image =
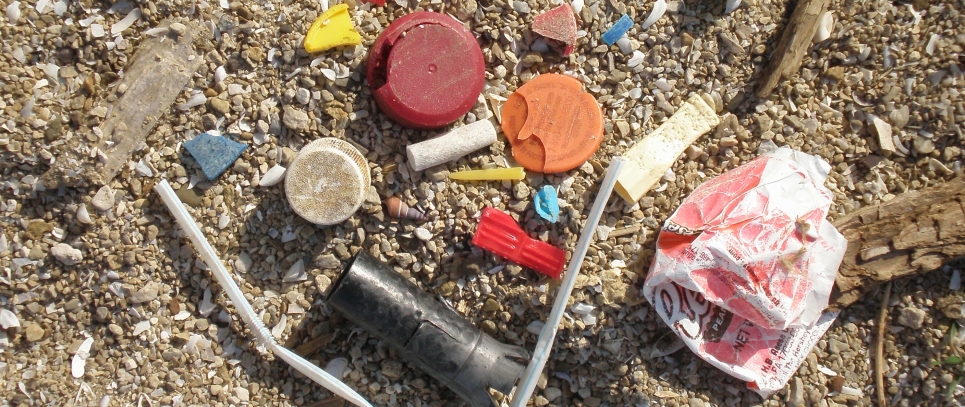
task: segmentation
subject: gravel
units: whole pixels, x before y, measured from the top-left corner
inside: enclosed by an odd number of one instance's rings
[[[333,396],[254,345],[252,336],[151,188],[162,179],[169,180],[235,276],[256,312],[290,349],[314,341],[323,344],[305,356],[320,366],[339,356],[350,360],[343,380],[376,405],[449,405],[459,398],[326,306],[323,300],[346,260],[362,249],[388,264],[500,341],[532,349],[537,335],[526,327],[546,317],[557,283],[471,246],[476,215],[487,205],[510,211],[533,236],[571,251],[609,160],[655,129],[693,92],[706,93],[727,123],[691,146],[657,187],[633,206],[613,198],[600,221],[606,238],[592,244],[571,301],[592,306],[588,314],[564,318],[553,353],[532,400],[535,405],[644,406],[870,406],[875,398],[872,356],[880,298],[876,290],[842,313],[785,389],[765,400],[684,349],[673,352],[674,338],[639,292],[651,258],[659,226],[697,185],[774,148],[787,146],[821,156],[831,164],[832,218],[962,174],[965,17],[959,3],[832,0],[836,23],[831,38],[812,47],[798,76],[784,81],[769,100],[756,100],[752,91],[788,15],[785,0],[746,1],[732,14],[723,13],[724,2],[668,1],[668,13],[644,31],[639,27],[655,2],[580,1],[580,37],[572,55],[561,57],[528,30],[533,18],[556,4],[546,0],[421,2],[419,8],[447,12],[463,20],[480,41],[487,67],[486,95],[457,125],[498,117],[501,101],[538,72],[576,75],[604,109],[606,138],[586,164],[565,174],[529,174],[523,182],[458,183],[447,181],[449,172],[516,165],[505,139],[454,162],[419,172],[407,169],[404,147],[438,134],[402,128],[380,113],[363,78],[368,46],[391,21],[416,9],[416,1],[392,0],[382,9],[356,0],[351,16],[365,44],[310,56],[300,48],[306,29],[322,11],[320,2],[175,2],[168,0],[99,3],[56,1],[36,3],[7,1],[0,31],[5,43],[0,62],[0,271],[0,307],[15,314],[21,326],[0,331],[0,398],[12,405],[257,405],[319,405]],[[39,177],[68,151],[79,151],[95,166],[112,152],[90,149],[110,134],[100,127],[119,91],[117,83],[141,42],[167,16],[179,16],[171,31],[197,30],[202,66],[177,99],[157,126],[109,184],[46,189]],[[951,393],[952,402],[965,402],[965,388],[956,385],[965,365],[940,362],[961,352],[963,292],[948,285],[963,264],[954,263],[930,274],[900,280],[894,286],[884,349],[887,399],[896,406],[925,405]],[[257,187],[273,167],[287,165],[295,151],[320,136],[350,140],[370,162],[373,191],[356,215],[339,225],[320,228],[297,217],[288,205],[281,184]],[[210,129],[251,146],[221,177],[207,182],[180,144]],[[560,222],[551,224],[538,218],[530,202],[541,185],[558,186],[561,206]],[[386,217],[379,201],[395,195],[428,215],[424,223]],[[599,38],[624,12],[637,21],[625,38],[609,48]],[[70,377],[71,347],[89,337],[94,340],[82,378]],[[879,145],[879,122],[892,126],[894,152]],[[118,36],[111,31],[136,6],[142,15]]]

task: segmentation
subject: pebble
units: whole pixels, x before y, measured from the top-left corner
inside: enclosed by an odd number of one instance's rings
[[[914,306],[909,306],[902,309],[898,317],[897,322],[899,324],[915,330],[921,329],[925,321],[927,313],[926,311]]]
[[[311,100],[311,95],[308,89],[302,88],[298,88],[296,92],[295,97],[297,102],[303,105],[307,105]]]
[[[423,241],[428,241],[432,239],[432,233],[428,230],[422,227],[417,227],[414,231],[415,236],[419,239]]]
[[[341,261],[333,254],[329,253],[323,255],[319,257],[316,263],[320,268],[327,269],[337,269],[341,267]]]
[[[224,115],[228,114],[232,110],[229,102],[219,97],[209,98],[209,103],[212,109]]]
[[[34,342],[38,341],[42,339],[46,333],[45,330],[38,325],[33,323],[26,325],[24,332],[24,338],[29,342]]]
[[[150,282],[133,294],[130,299],[132,303],[137,304],[145,303],[153,300],[158,297],[159,286],[156,282]]]
[[[82,251],[74,248],[69,245],[62,243],[58,243],[51,248],[50,253],[60,262],[68,266],[80,263],[83,259],[83,255]]]
[[[307,131],[310,123],[309,116],[303,111],[289,105],[284,107],[283,123],[289,128],[296,131]]]
[[[552,402],[561,396],[563,392],[559,388],[555,387],[548,387],[543,391],[543,395],[548,402]]]
[[[242,387],[234,387],[232,393],[233,391],[234,396],[238,398],[240,401],[244,402],[248,402],[250,397],[249,390]]]
[[[110,187],[105,185],[100,188],[97,192],[93,198],[91,202],[92,206],[99,211],[106,211],[110,209],[114,206],[115,197],[115,193]]]

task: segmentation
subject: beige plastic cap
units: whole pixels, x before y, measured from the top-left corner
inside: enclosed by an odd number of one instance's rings
[[[315,141],[302,148],[289,167],[285,180],[285,192],[290,205],[298,215],[316,224],[323,225],[330,225],[343,222],[358,210],[362,203],[367,189],[371,182],[368,163],[364,156],[348,142],[334,138],[324,138]]]

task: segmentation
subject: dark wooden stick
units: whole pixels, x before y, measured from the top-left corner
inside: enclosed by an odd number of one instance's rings
[[[783,32],[776,49],[764,71],[755,94],[760,98],[768,97],[781,80],[789,77],[799,71],[803,57],[810,47],[821,17],[827,9],[829,0],[800,0]]]

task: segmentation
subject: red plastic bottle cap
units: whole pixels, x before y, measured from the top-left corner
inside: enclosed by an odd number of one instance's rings
[[[483,212],[471,243],[514,262],[555,279],[559,279],[565,264],[565,251],[541,241],[530,238],[518,225],[510,215],[488,206]]]
[[[447,15],[433,12],[416,12],[404,16],[394,21],[379,37],[371,48],[367,68],[367,78],[373,94],[380,107],[390,118],[407,127],[418,129],[430,129],[442,127],[458,119],[470,110],[475,103],[483,87],[485,67],[481,49],[472,34],[460,23]]]

